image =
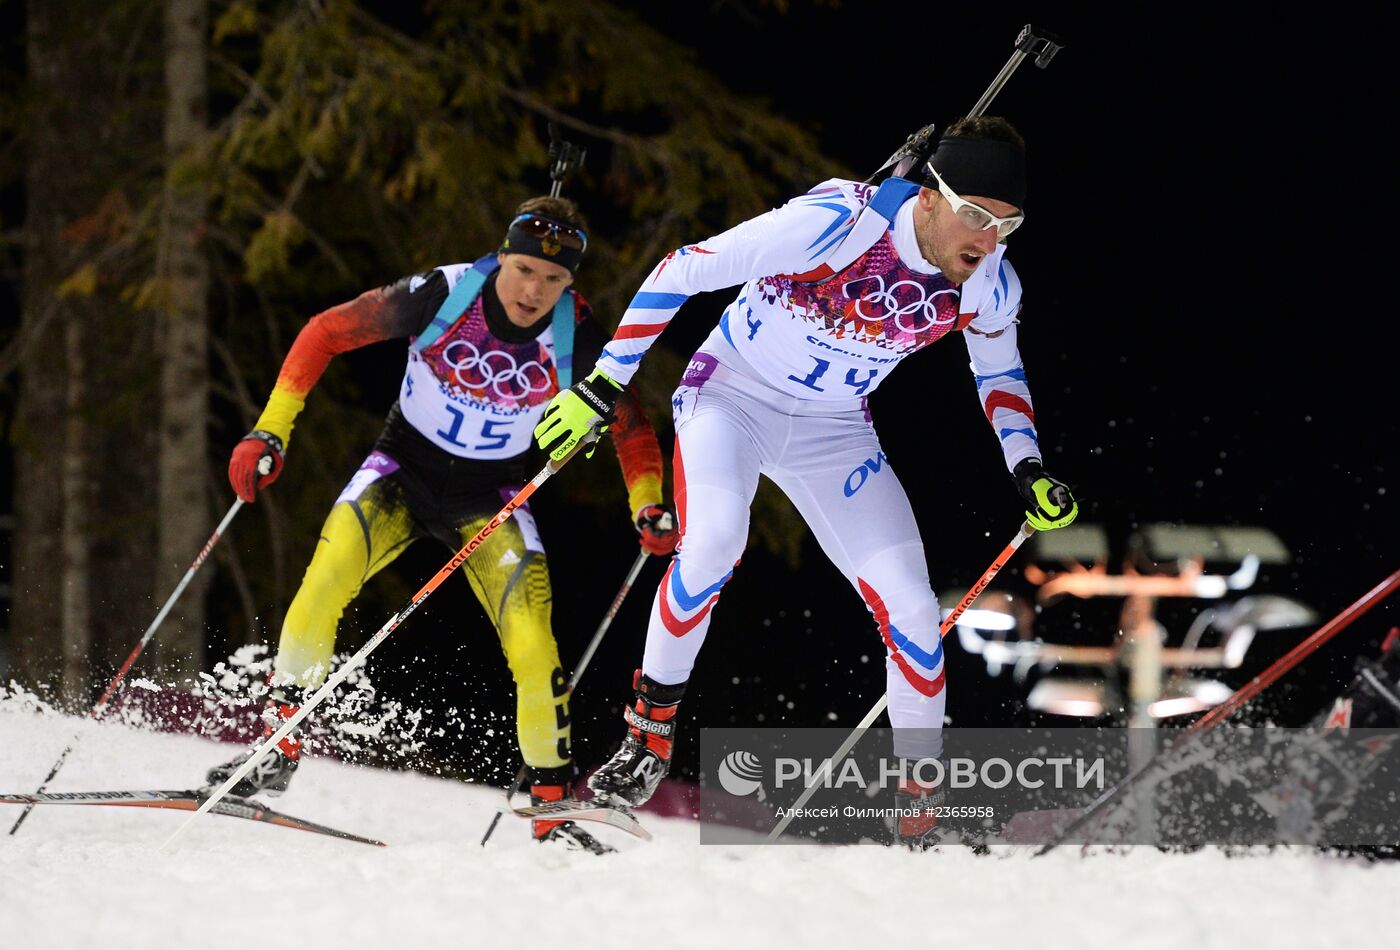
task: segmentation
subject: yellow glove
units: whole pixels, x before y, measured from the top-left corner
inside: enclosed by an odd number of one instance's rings
[[[1034,529],[1044,531],[1067,526],[1074,521],[1078,513],[1077,505],[1068,486],[1044,472],[1040,459],[1030,458],[1018,463],[1012,473],[1019,493],[1029,506],[1025,516]]]
[[[600,436],[612,419],[616,404],[624,390],[600,371],[596,369],[587,379],[556,395],[547,406],[544,416],[533,432],[536,442],[556,461],[561,461],[588,432],[596,428]],[[587,457],[591,457],[596,448],[596,444],[587,451]]]

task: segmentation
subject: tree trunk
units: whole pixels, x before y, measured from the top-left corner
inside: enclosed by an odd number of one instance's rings
[[[140,199],[145,183],[129,169],[143,160],[151,133],[142,117],[148,81],[127,69],[134,50],[139,57],[146,25],[141,3],[114,2],[97,8],[80,0],[45,0],[27,5],[26,104],[41,120],[27,124],[26,210],[18,394],[13,432],[16,476],[12,624],[13,674],[21,682],[84,709],[94,697],[94,684],[105,679],[114,651],[124,657],[152,613],[143,595],[153,585],[150,520],[154,499],[151,362],[150,317],[134,313],[119,281],[140,259],[130,240],[132,198]]]
[[[201,151],[207,135],[207,0],[167,0],[165,7],[165,73],[166,95],[164,135],[166,167],[157,272],[162,289],[158,334],[161,374],[156,600],[159,604],[168,596],[206,540],[211,529],[206,491],[208,403],[208,316],[209,268],[203,240],[208,202]],[[204,599],[207,588],[207,570],[197,574],[158,637],[158,657],[167,673],[193,674],[204,667],[205,629]]]
[[[66,416],[63,432],[61,497],[63,501],[62,520],[61,600],[62,606],[62,689],[65,696],[83,706],[90,690],[90,655],[92,643],[90,571],[92,494],[89,476],[89,447],[87,415],[87,364],[83,326],[71,316],[64,328],[64,348],[66,368],[65,406]]]
[[[69,689],[70,658],[76,660],[89,635],[76,596],[87,588],[71,571],[81,564],[85,539],[64,533],[70,526],[64,507],[74,500],[82,511],[81,460],[68,450],[71,432],[65,421],[79,416],[70,402],[80,393],[68,385],[72,336],[66,332],[81,305],[54,300],[54,289],[72,260],[60,235],[71,210],[92,195],[75,196],[58,170],[68,166],[72,133],[83,107],[76,105],[70,111],[49,117],[31,130],[31,150],[26,178],[27,232],[20,331],[33,342],[21,369],[15,428],[16,510],[12,627],[13,670],[19,680],[52,696]],[[81,72],[81,60],[61,55],[59,45],[65,11],[43,2],[29,4],[27,58],[30,88],[36,104],[59,102],[72,95],[75,75]]]

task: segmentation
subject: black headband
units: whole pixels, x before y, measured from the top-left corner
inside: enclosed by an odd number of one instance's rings
[[[556,239],[555,234],[549,234],[542,238],[533,237],[522,228],[517,219],[509,228],[500,248],[500,253],[512,253],[535,257],[565,267],[571,274],[576,273],[583,254],[583,249],[566,246]],[[532,212],[529,216],[552,222],[562,228],[577,230],[573,226],[554,217]]]
[[[959,195],[971,195],[1003,201],[1024,212],[1026,185],[1024,150],[1013,143],[995,139],[955,137],[942,138],[929,161],[948,187]],[[931,174],[927,179],[928,186],[937,188]]]

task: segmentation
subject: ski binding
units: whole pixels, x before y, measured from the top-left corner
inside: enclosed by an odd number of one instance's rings
[[[594,821],[610,825],[643,840],[651,840],[652,836],[626,808],[605,804],[594,799],[588,800],[567,799],[518,808],[502,808],[517,816],[526,819],[554,819]]]

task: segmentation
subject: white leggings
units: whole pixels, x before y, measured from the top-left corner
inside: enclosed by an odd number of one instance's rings
[[[930,586],[921,539],[907,496],[880,450],[878,438],[860,401],[834,405],[793,398],[766,386],[747,369],[723,364],[705,352],[696,353],[673,398],[677,438],[674,471],[681,540],[653,604],[642,669],[652,680],[669,685],[688,680],[709,626],[711,611],[747,543],[750,507],[760,474],[768,476],[790,499],[815,534],[824,552],[857,590],[871,612],[885,646],[890,720],[896,730],[922,730],[928,739],[896,739],[896,754],[918,756],[937,754],[938,735],[925,732],[942,728],[945,705],[943,653],[939,633],[940,610]]]

